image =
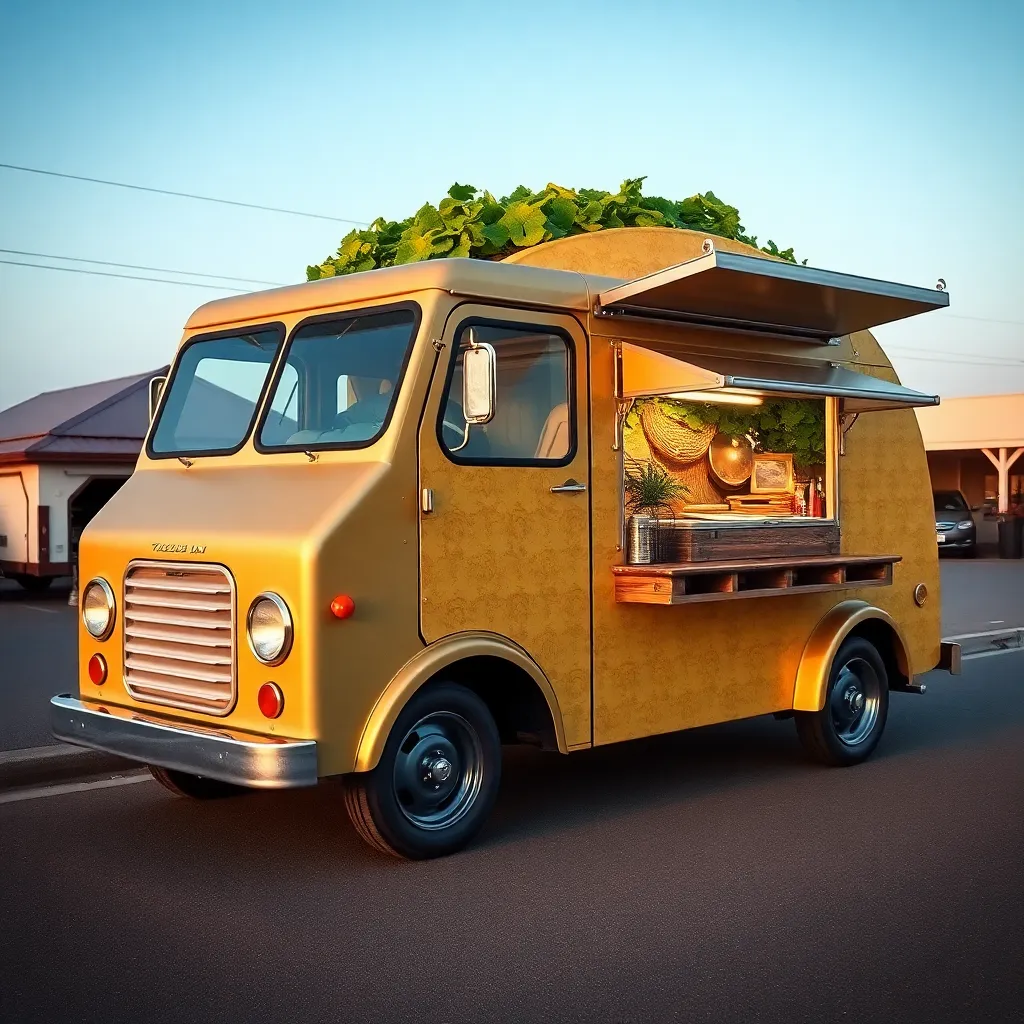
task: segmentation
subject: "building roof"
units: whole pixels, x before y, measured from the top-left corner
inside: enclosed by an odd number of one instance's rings
[[[47,392],[0,412],[0,462],[49,461],[136,461],[148,427],[148,382],[152,377],[166,373],[166,367],[154,371],[76,387]]]
[[[975,449],[987,448],[991,449],[1024,447],[1024,394],[995,395],[943,399],[941,406],[916,410],[926,450],[931,451]]]

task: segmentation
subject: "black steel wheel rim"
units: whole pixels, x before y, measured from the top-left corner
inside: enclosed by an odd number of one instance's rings
[[[846,746],[855,747],[864,742],[872,732],[879,717],[882,692],[882,682],[875,668],[866,660],[860,657],[854,657],[845,662],[837,674],[830,696],[829,705],[830,716],[837,738]]]
[[[484,775],[484,755],[481,740],[473,725],[460,715],[450,712],[435,712],[424,717],[408,730],[399,747],[394,764],[393,785],[396,801],[403,815],[416,827],[427,830],[438,830],[452,826],[470,811],[481,789]]]

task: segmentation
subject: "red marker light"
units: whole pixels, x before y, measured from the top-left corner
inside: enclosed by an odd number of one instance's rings
[[[104,658],[99,654],[95,654],[89,659],[88,666],[88,674],[91,681],[94,685],[100,685],[104,683],[107,677],[107,666]]]
[[[280,688],[273,681],[262,684],[258,692],[258,705],[261,712],[266,718],[275,719],[279,717],[283,711],[284,705],[284,697]]]
[[[355,610],[355,604],[352,598],[347,595],[338,595],[332,601],[330,607],[332,614],[339,619],[345,619],[353,615]]]

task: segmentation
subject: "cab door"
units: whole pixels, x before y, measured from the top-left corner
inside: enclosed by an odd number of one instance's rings
[[[448,319],[419,434],[421,633],[427,643],[457,632],[482,629],[511,639],[539,663],[557,695],[568,746],[586,746],[591,740],[590,470],[586,334],[572,317],[472,305],[459,306]],[[462,356],[471,343],[492,345],[496,356],[494,417],[488,423],[467,425],[462,413]]]

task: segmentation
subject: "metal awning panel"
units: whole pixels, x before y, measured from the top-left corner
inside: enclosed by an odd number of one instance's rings
[[[725,386],[725,380],[720,374],[651,349],[623,342],[621,346],[622,388],[620,397],[627,399],[701,390],[718,389]]]
[[[822,342],[949,305],[947,292],[822,270],[733,252],[713,251],[692,260],[600,292],[597,301],[598,315],[627,315],[670,320],[737,331],[768,333]]]
[[[657,384],[645,392],[626,392],[627,382],[640,383],[640,375],[628,376],[627,368],[640,347],[623,344],[623,397],[632,398],[716,389],[735,389],[772,394],[836,397],[842,399],[843,412],[854,413],[939,405],[939,397],[915,391],[898,384],[862,373],[831,362],[809,363],[785,363],[714,356],[689,357],[694,361],[678,359],[659,351],[645,354],[659,356],[658,368],[663,368],[667,362],[679,364],[662,378],[673,383],[671,387]],[[648,370],[655,368],[655,363],[647,363]]]

